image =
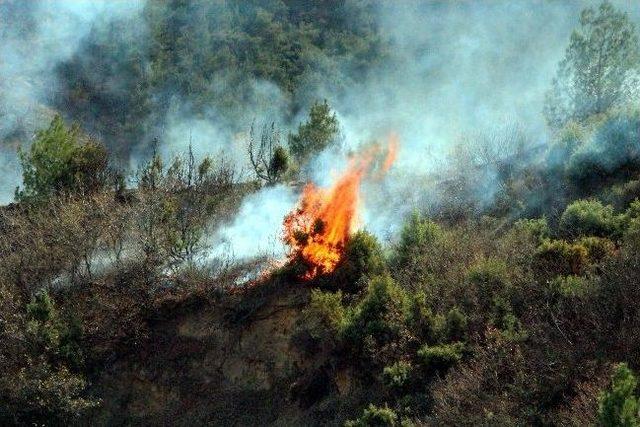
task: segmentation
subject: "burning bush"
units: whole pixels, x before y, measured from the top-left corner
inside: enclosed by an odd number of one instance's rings
[[[360,197],[360,185],[380,150],[379,146],[374,146],[350,161],[348,168],[339,178],[334,185],[328,188],[320,188],[311,183],[306,185],[297,208],[284,218],[284,241],[292,248],[291,260],[303,265],[307,271],[301,277],[307,280],[333,272],[344,259],[348,244],[358,226]],[[357,258],[364,256],[369,264],[381,264],[374,260],[376,251],[371,240],[363,235],[349,249],[354,255],[352,259],[347,261],[345,273],[349,278],[366,268]],[[396,155],[397,143],[393,139],[382,164],[382,172],[387,171]]]

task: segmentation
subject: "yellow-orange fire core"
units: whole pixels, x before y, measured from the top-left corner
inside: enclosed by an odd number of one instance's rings
[[[357,228],[359,216],[358,211],[360,203],[360,185],[381,148],[376,146],[351,159],[347,168],[334,185],[328,188],[320,188],[311,183],[305,185],[297,208],[284,218],[284,241],[292,247],[291,257],[302,261],[308,267],[303,279],[311,279],[319,275],[332,272],[341,260],[349,237]],[[396,157],[398,146],[397,137],[391,136],[386,156],[380,168],[382,173],[386,172],[391,166]]]

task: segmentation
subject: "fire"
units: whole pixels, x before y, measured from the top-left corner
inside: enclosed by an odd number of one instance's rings
[[[391,167],[396,160],[399,146],[399,139],[397,134],[394,133],[390,135],[387,155],[383,163],[382,170],[383,173],[386,173]]]
[[[311,279],[319,275],[332,272],[341,260],[347,242],[351,234],[357,229],[359,217],[360,193],[360,185],[381,150],[378,145],[360,154],[357,158],[351,159],[347,168],[331,188],[320,188],[311,183],[305,185],[297,208],[284,218],[284,241],[292,247],[291,257],[302,261],[308,267],[303,279]],[[391,136],[386,156],[380,168],[385,173],[391,166],[397,156],[398,142],[397,137]]]

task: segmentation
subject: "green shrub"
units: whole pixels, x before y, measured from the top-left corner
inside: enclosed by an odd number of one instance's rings
[[[630,202],[628,207],[626,211],[625,212],[625,217],[630,220],[635,219],[640,219],[640,201],[639,199],[635,199],[631,202]]]
[[[573,238],[583,236],[614,237],[619,235],[621,224],[621,218],[614,213],[613,207],[609,205],[605,206],[600,202],[596,200],[578,200],[567,207],[560,218],[559,229],[563,236]]]
[[[544,239],[549,237],[550,231],[546,218],[539,218],[537,219],[522,219],[517,221],[514,225],[514,229],[518,231],[522,231],[527,233],[532,236],[535,241],[539,243]]]
[[[320,290],[314,289],[311,294],[311,298],[308,307],[304,310],[305,325],[314,338],[320,338],[328,336],[333,336],[344,326],[346,319],[346,309],[342,303],[342,292],[324,292]]]
[[[60,339],[60,332],[58,326],[58,315],[53,302],[48,293],[43,291],[36,294],[27,306],[28,331],[31,333],[35,341],[41,349],[53,352],[57,351]]]
[[[473,266],[468,273],[468,277],[469,281],[478,287],[480,292],[484,295],[489,295],[493,293],[501,291],[509,286],[509,280],[508,267],[504,261],[497,259],[488,259],[480,262]]]
[[[608,202],[613,203],[616,208],[623,209],[637,201],[640,196],[640,180],[636,179],[622,184],[618,184],[611,187],[605,195]],[[635,211],[637,214],[637,209]]]
[[[584,237],[576,241],[576,244],[583,246],[587,251],[589,260],[592,262],[597,263],[614,254],[615,250],[615,245],[610,239],[592,236]]]
[[[354,293],[359,291],[366,286],[366,279],[378,275],[383,274],[386,268],[386,263],[380,245],[375,237],[371,234],[365,231],[359,231],[350,238],[346,245],[343,260],[336,269],[333,276],[335,281],[340,284],[341,288],[346,291]]]
[[[405,222],[401,231],[399,244],[397,248],[397,262],[401,265],[408,264],[427,248],[432,245],[442,237],[442,231],[437,224],[423,217],[415,210]]]
[[[383,370],[383,384],[391,390],[397,392],[401,392],[407,388],[411,381],[413,367],[409,362],[403,361],[398,361],[389,366],[386,366]]]
[[[588,264],[588,251],[583,245],[569,243],[564,240],[545,240],[538,248],[534,256],[536,266],[540,274],[549,277],[554,277],[558,275],[580,275]]]
[[[459,308],[453,307],[447,314],[445,323],[446,335],[449,340],[458,341],[462,340],[466,334],[468,321],[467,316],[458,309]]]
[[[269,162],[269,166],[268,168],[271,175],[275,177],[276,180],[278,180],[286,173],[289,168],[290,161],[289,156],[286,150],[281,146],[277,146],[274,150],[273,154]]]
[[[46,352],[63,360],[74,367],[79,367],[83,360],[83,356],[80,341],[82,334],[82,326],[78,319],[74,318],[67,322],[63,321],[57,311],[53,301],[50,297],[48,293],[43,291],[36,294],[26,308],[28,321],[27,328],[34,340],[37,344],[41,351]]]
[[[353,351],[362,355],[375,365],[385,364],[384,354],[377,354],[383,352],[385,346],[395,341],[404,327],[408,310],[408,298],[405,292],[388,276],[378,276],[372,279],[363,298],[355,307],[343,331],[343,337]]]
[[[636,377],[626,364],[622,363],[615,367],[610,390],[603,392],[600,396],[598,418],[600,425],[607,427],[616,427],[623,426],[628,427],[640,425],[640,418],[638,413],[640,408],[638,398],[635,394],[637,383]]]
[[[408,326],[413,333],[423,341],[434,343],[439,342],[446,338],[446,317],[433,313],[432,309],[428,306],[424,292],[421,291],[414,294],[410,297],[410,306],[407,318],[407,322]]]
[[[571,157],[567,165],[567,174],[573,181],[575,185],[583,191],[600,187],[602,183],[614,179],[618,181],[634,177],[640,167],[640,159],[638,152],[640,137],[640,111],[620,109],[609,112],[597,120],[595,132],[588,142],[582,145]]]
[[[75,126],[67,128],[60,116],[56,116],[46,130],[39,131],[28,152],[19,151],[19,156],[23,172],[23,190],[16,190],[16,198],[21,201],[33,201],[42,200],[56,193],[80,191],[91,192],[100,188],[106,183],[107,153],[104,147],[96,143],[88,141],[82,142],[79,128]]]
[[[345,427],[390,427],[398,425],[398,416],[393,410],[387,407],[381,408],[371,404],[364,412],[362,416],[355,420],[345,422]]]
[[[567,160],[583,142],[585,138],[585,133],[583,127],[574,122],[569,122],[562,128],[557,136],[552,142],[549,150],[547,154],[547,163],[553,165],[564,164]]]
[[[339,124],[335,114],[331,110],[326,100],[322,103],[316,103],[311,107],[308,120],[304,124],[300,124],[295,134],[289,134],[288,140],[290,151],[301,164],[306,162],[313,154],[319,153],[335,141],[339,133]]]
[[[432,346],[426,345],[419,349],[417,353],[418,359],[423,367],[428,371],[444,371],[456,364],[462,359],[464,348],[464,344],[460,342],[448,344],[443,344]]]
[[[548,285],[549,290],[564,297],[574,297],[584,295],[588,289],[588,282],[583,277],[572,275],[566,276],[558,276],[551,280]]]

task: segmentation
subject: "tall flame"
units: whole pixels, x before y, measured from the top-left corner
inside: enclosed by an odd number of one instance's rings
[[[305,186],[297,208],[284,218],[284,241],[292,247],[292,257],[301,260],[308,268],[303,278],[310,279],[333,271],[341,260],[347,242],[351,234],[357,229],[359,216],[358,212],[360,201],[360,185],[381,147],[375,146],[350,161],[347,168],[334,185],[326,189],[318,187],[311,183]],[[391,137],[386,157],[381,166],[382,173],[387,171],[395,159],[398,145],[396,137]]]

